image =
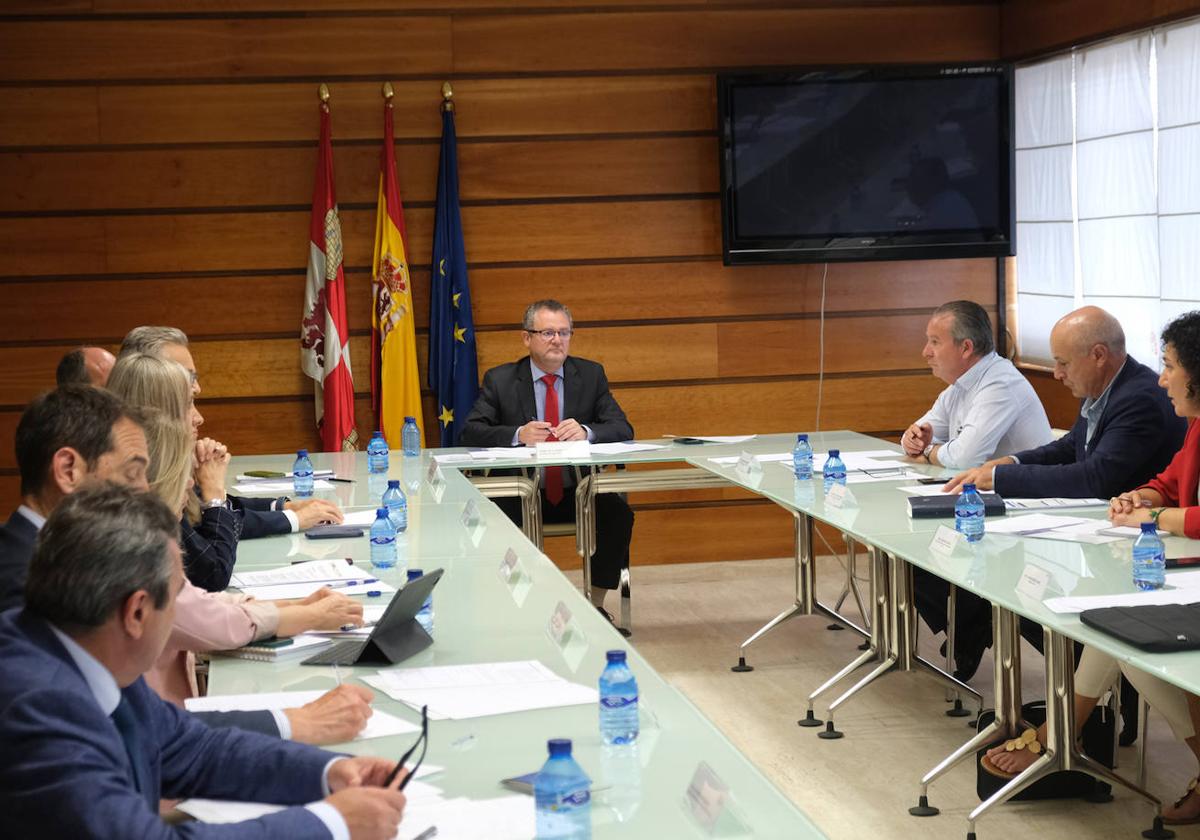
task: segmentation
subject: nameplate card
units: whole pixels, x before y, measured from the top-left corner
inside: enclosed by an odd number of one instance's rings
[[[948,557],[965,541],[962,533],[945,525],[939,525],[929,546],[930,553],[943,557]]]
[[[834,484],[828,490],[825,495],[825,507],[839,509],[853,505],[857,503],[856,498],[846,485],[840,484]]]
[[[475,547],[479,546],[486,527],[476,499],[470,499],[465,503],[461,516],[461,521]]]
[[[520,575],[519,559],[515,550],[510,547],[506,552],[500,564],[500,575],[505,582],[512,582],[514,578]]]
[[[532,587],[532,579],[521,562],[515,549],[510,547],[506,552],[500,564],[498,569],[501,580],[506,584],[514,601],[518,607],[522,607]]]
[[[564,442],[560,441],[541,442],[536,444],[536,457],[540,460],[585,460],[591,457],[590,442],[585,439],[581,440]]]
[[[686,790],[685,796],[688,809],[691,815],[705,832],[711,834],[725,810],[729,797],[729,787],[706,762],[701,761],[698,766]]]
[[[1025,565],[1016,588],[1018,593],[1038,602],[1043,600],[1047,587],[1053,577],[1048,570],[1032,565]]]
[[[434,501],[440,503],[444,495],[447,483],[441,467],[435,460],[431,460],[428,468],[426,477],[431,489]]]
[[[763,471],[762,464],[755,456],[748,452],[743,451],[740,456],[734,470],[743,481],[752,482],[761,479]]]
[[[548,622],[548,631],[555,644],[561,647],[568,641],[571,628],[572,612],[561,600],[556,606]]]

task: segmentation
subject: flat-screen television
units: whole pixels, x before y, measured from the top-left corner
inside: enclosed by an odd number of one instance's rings
[[[726,264],[844,261],[1012,256],[1015,252],[1012,68],[1004,64],[959,64],[935,66],[884,66],[719,75],[718,103],[722,184],[723,257]]]

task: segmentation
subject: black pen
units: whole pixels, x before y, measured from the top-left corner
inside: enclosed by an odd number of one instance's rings
[[[355,480],[351,479],[336,477],[329,477],[325,479],[331,482],[344,483],[355,483]]]
[[[422,832],[413,839],[416,840],[432,840],[432,838],[436,837],[438,833],[436,825],[431,827]]]

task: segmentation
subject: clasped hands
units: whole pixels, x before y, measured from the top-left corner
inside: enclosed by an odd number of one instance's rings
[[[587,432],[576,420],[568,418],[562,421],[556,426],[544,421],[532,420],[521,427],[518,432],[518,441],[527,446],[534,446],[538,443],[554,440],[565,442],[587,439]]]

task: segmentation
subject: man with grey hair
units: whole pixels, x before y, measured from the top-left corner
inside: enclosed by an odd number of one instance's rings
[[[602,364],[568,355],[574,325],[568,308],[554,299],[534,301],[526,310],[522,325],[522,338],[529,355],[517,361],[493,368],[485,374],[480,394],[461,432],[460,443],[467,446],[535,446],[540,442],[586,440],[597,443],[631,440],[634,431],[610,390]],[[622,569],[627,569],[634,514],[625,500],[614,494],[602,494],[596,497],[596,548],[591,562],[592,603],[611,620],[603,605],[606,592],[618,587]],[[546,467],[541,494],[545,522],[572,522],[575,516],[573,471],[559,467]],[[497,504],[517,523],[521,513],[515,499],[496,499]]]
[[[923,356],[934,374],[949,386],[939,395],[932,408],[905,431],[900,442],[906,454],[916,461],[958,469],[977,466],[996,455],[1029,449],[1049,443],[1053,438],[1047,416],[1032,386],[1010,362],[995,353],[991,323],[985,310],[976,302],[961,300],[947,303],[935,310],[927,326]]]
[[[270,498],[243,497],[226,495],[227,502],[242,518],[241,539],[252,539],[272,535],[292,533],[322,524],[343,522],[343,513],[336,503],[320,498],[293,500],[286,497]],[[202,391],[187,335],[182,330],[167,326],[143,325],[131,329],[124,338],[120,353],[122,357],[136,352],[176,362],[189,373],[194,397]],[[196,455],[198,464],[209,458],[224,457],[227,450],[224,445],[209,438],[197,440]],[[204,498],[205,503],[220,504],[226,500]],[[204,422],[198,410],[195,415],[199,424]]]
[[[0,739],[11,753],[0,769],[0,802],[9,832],[16,836],[107,837],[169,837],[176,833],[159,818],[159,798],[203,797],[293,805],[243,825],[189,825],[188,836],[307,838],[391,838],[397,830],[406,800],[400,791],[384,786],[395,765],[391,759],[345,756],[236,729],[212,729],[154,694],[141,676],[160,655],[172,628],[175,600],[184,580],[175,515],[153,494],[109,484],[73,493],[56,508],[43,528],[29,572],[25,609],[0,614]]]

